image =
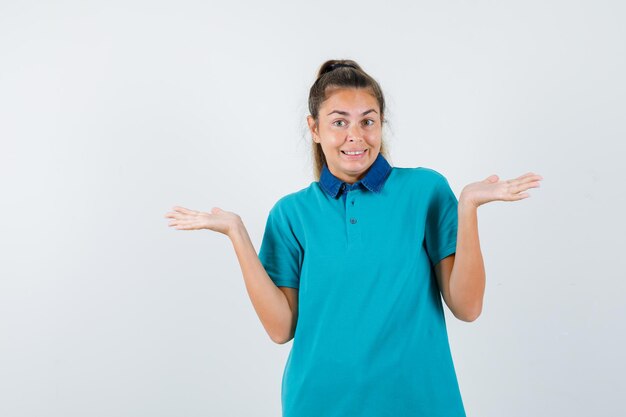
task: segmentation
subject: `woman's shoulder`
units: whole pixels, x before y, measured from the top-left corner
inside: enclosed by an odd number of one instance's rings
[[[315,192],[316,182],[312,182],[307,186],[295,191],[289,193],[279,198],[276,202],[271,209],[271,211],[279,211],[285,213],[295,209],[300,205],[304,203],[313,196]]]
[[[446,177],[440,172],[430,167],[419,166],[417,167],[394,167],[393,169],[398,177],[402,178],[408,181],[430,182],[435,183],[443,180],[447,181]]]

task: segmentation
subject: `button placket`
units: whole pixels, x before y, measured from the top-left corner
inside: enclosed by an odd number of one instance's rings
[[[355,202],[362,191],[358,189],[346,191],[345,217],[346,221],[347,240],[349,245],[359,244],[361,241],[361,226],[359,223],[359,213]]]

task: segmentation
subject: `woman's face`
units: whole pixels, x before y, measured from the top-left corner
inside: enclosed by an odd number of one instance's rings
[[[351,184],[363,178],[366,172],[376,159],[380,151],[382,135],[382,122],[378,102],[369,89],[351,88],[338,88],[327,91],[327,98],[320,106],[317,125],[312,116],[308,116],[307,120],[314,142],[320,143],[329,169],[332,174],[341,180]]]

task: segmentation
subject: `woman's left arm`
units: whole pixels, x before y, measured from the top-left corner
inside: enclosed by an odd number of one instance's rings
[[[435,271],[440,289],[444,300],[454,315],[461,320],[469,322],[476,320],[481,313],[485,288],[485,269],[479,242],[477,212],[479,206],[491,201],[516,201],[524,199],[530,196],[526,189],[539,187],[539,182],[543,179],[539,174],[527,173],[515,179],[500,181],[498,175],[492,175],[485,180],[467,185],[460,194],[458,206],[458,224],[456,253],[445,258],[435,265]]]

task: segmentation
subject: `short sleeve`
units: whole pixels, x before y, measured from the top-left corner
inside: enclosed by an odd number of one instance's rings
[[[303,255],[303,251],[290,225],[279,206],[274,206],[269,213],[259,253],[259,258],[266,271],[276,286],[282,286],[294,288],[299,288],[299,281]]]
[[[438,174],[429,205],[425,230],[425,243],[427,252],[433,266],[440,262],[444,258],[456,252],[456,248],[458,221],[458,201],[446,178],[440,174]]]

